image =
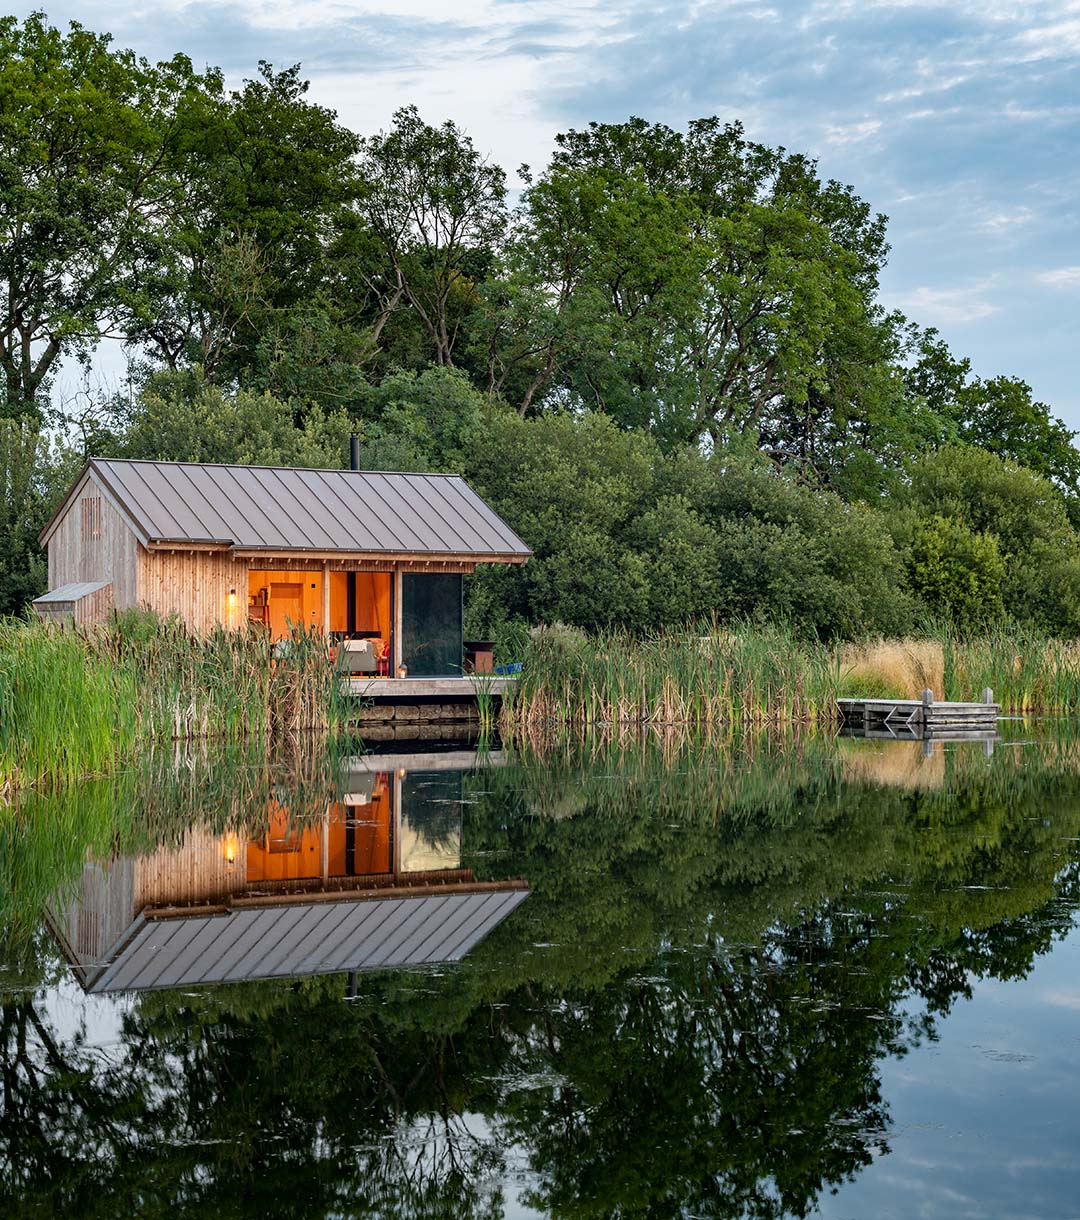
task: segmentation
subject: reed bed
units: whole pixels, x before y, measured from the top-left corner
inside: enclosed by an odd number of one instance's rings
[[[774,728],[817,722],[832,716],[840,676],[836,651],[826,645],[803,643],[782,626],[740,630],[681,630],[637,638],[619,631],[591,636],[559,626],[533,632],[526,656],[522,678],[513,697],[503,703],[504,728],[521,731],[554,725],[652,724],[688,726],[709,736],[721,730]]]
[[[969,698],[984,687],[990,687],[1003,710],[1016,714],[1069,714],[1080,708],[1080,641],[1047,639],[1026,631],[1008,631],[998,629],[972,640],[955,640],[946,635],[943,641],[945,697],[950,699]]]
[[[29,785],[61,783],[112,771],[151,743],[202,740],[274,744],[309,731],[331,732],[343,721],[340,690],[322,636],[300,633],[276,648],[263,633],[218,630],[206,636],[194,636],[180,624],[131,613],[117,615],[105,626],[83,629],[0,619],[0,797]]]
[[[713,625],[637,637],[617,631],[592,635],[561,626],[534,630],[525,649],[523,678],[501,709],[502,731],[519,736],[587,726],[620,725],[680,726],[712,740],[751,731],[836,722],[836,698],[870,696],[918,699],[928,687],[936,699],[973,700],[988,686],[1005,711],[1018,714],[1066,714],[1080,709],[1080,642],[1047,639],[1021,629],[990,631],[978,638],[962,639],[943,628],[920,638],[835,645],[803,639],[783,626],[744,625],[728,630]]]

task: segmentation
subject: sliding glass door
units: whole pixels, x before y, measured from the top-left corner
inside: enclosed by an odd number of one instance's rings
[[[402,660],[410,677],[433,676],[459,676],[463,673],[462,631],[462,578],[460,574],[419,574],[405,573],[402,579]]]

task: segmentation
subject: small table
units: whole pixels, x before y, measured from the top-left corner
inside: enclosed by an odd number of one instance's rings
[[[493,673],[493,656],[494,642],[487,640],[475,640],[473,641],[463,641],[465,653],[464,660],[464,673]]]

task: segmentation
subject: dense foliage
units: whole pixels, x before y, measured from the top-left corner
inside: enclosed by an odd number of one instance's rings
[[[0,23],[0,416],[0,612],[20,610],[46,579],[35,537],[81,459],[89,455],[343,466],[349,431],[360,432],[367,467],[456,470],[468,476],[536,551],[524,572],[483,572],[470,589],[469,630],[486,635],[518,621],[651,629],[701,616],[783,618],[801,632],[837,638],[906,631],[934,618],[967,630],[1010,619],[1065,636],[1080,631],[1080,457],[1070,432],[1018,377],[980,377],[934,333],[881,308],[877,285],[887,254],[886,221],[848,186],[822,178],[813,159],[750,141],[739,124],[701,118],[680,131],[639,119],[563,132],[546,167],[522,170],[524,189],[512,204],[504,175],[453,122],[431,127],[412,106],[397,111],[388,130],[362,138],[308,98],[300,71],[261,64],[255,77],[231,92],[216,69],[198,74],[183,55],[154,66],[75,24],[64,34],[39,14]],[[132,360],[127,391],[58,403],[50,396],[61,361],[90,360],[103,335],[123,340]]]

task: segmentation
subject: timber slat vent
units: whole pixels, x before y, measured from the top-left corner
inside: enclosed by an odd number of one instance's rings
[[[101,498],[97,496],[88,496],[80,499],[81,535],[84,543],[99,539],[102,531],[102,511]]]

